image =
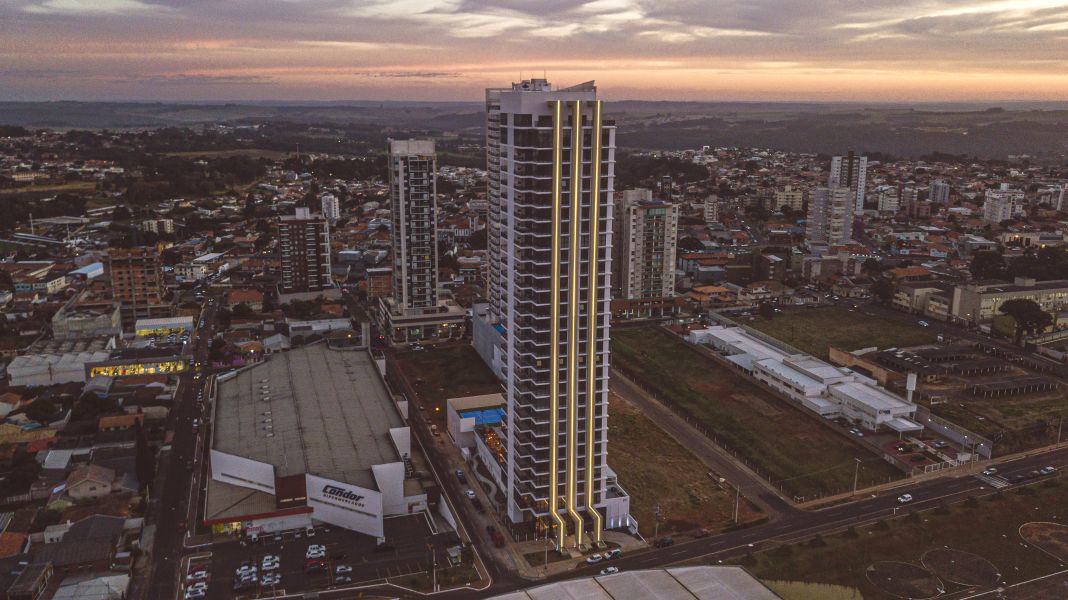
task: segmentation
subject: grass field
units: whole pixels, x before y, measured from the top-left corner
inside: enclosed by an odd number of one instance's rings
[[[239,156],[247,156],[251,158],[267,158],[273,160],[280,160],[285,158],[291,154],[283,151],[249,148],[251,149],[209,150],[178,152],[164,153],[164,156],[186,157],[225,158]]]
[[[881,348],[913,346],[936,342],[935,334],[919,326],[907,325],[881,317],[868,315],[838,307],[792,309],[768,319],[757,316],[752,321],[744,320],[740,322],[797,348],[802,351],[826,360],[828,356],[828,347],[832,346],[849,351],[877,345]]]
[[[1012,584],[1062,570],[1058,561],[1034,547],[1023,543],[1018,531],[1024,523],[1064,518],[1068,495],[1064,480],[1057,479],[1015,490],[879,523],[850,531],[760,553],[738,560],[760,578],[779,581],[798,581],[833,584],[859,589],[865,600],[889,600],[894,597],[877,588],[867,580],[866,570],[873,562],[896,561],[921,565],[921,557],[930,550],[948,548],[966,551],[992,563],[1006,583]],[[962,572],[967,565],[958,565],[958,570]],[[930,553],[925,563],[933,563]]]
[[[74,181],[63,183],[32,185],[21,187],[6,188],[0,189],[0,195],[7,194],[45,192],[49,193],[70,192],[81,192],[94,191],[96,188],[96,182],[92,181]]]
[[[722,489],[707,476],[707,467],[685,448],[659,428],[636,408],[614,394],[610,394],[608,454],[610,465],[617,472],[620,483],[631,497],[630,511],[638,521],[641,533],[647,537],[654,535],[656,503],[660,504],[663,520],[659,528],[659,534],[683,532],[700,528],[722,530],[732,525],[734,496],[731,491]],[[739,521],[743,523],[761,518],[763,513],[743,499],[739,511]]]
[[[718,442],[744,458],[762,475],[793,496],[809,498],[850,490],[853,483],[855,459],[860,457],[859,486],[885,482],[902,474],[878,457],[855,445],[797,408],[709,358],[660,327],[614,330],[612,338],[613,363],[655,393],[688,412],[707,430],[714,432]]]
[[[396,355],[396,360],[418,394],[433,405],[440,406],[446,399],[492,393],[501,391],[501,385],[495,376],[470,345],[457,345],[418,351],[401,352]]]

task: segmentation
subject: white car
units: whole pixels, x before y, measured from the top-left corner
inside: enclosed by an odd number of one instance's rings
[[[263,576],[260,582],[261,586],[274,586],[280,584],[281,580],[280,574],[272,573]]]
[[[253,565],[244,565],[236,569],[235,573],[239,576],[244,577],[242,576],[253,575],[257,572],[257,568]]]
[[[208,586],[206,582],[200,581],[202,582],[196,582],[186,587],[187,591],[206,591]]]
[[[335,574],[346,574],[352,572],[351,566],[345,565],[338,565],[335,569]]]
[[[594,554],[590,556],[584,561],[588,564],[597,564],[603,561],[603,557],[599,554]]]
[[[619,569],[614,566],[610,566],[600,571],[600,575],[609,575],[619,573]]]
[[[913,500],[913,496],[910,494],[903,494],[896,499],[899,504],[905,504],[910,502]]]
[[[476,498],[476,495],[474,491],[470,489],[469,489],[465,491],[465,494],[468,499],[472,499],[472,500]]]
[[[993,467],[992,467],[985,469],[982,473],[983,475],[990,476],[997,474],[998,470]]]
[[[326,550],[325,546],[314,544],[308,546],[306,553],[306,558],[310,559],[325,558]]]
[[[187,589],[184,594],[184,600],[198,600],[206,597],[206,590],[194,589]]]
[[[929,323],[928,322],[924,320],[921,320],[917,323],[922,327],[928,327],[929,325]]]
[[[186,582],[194,582],[207,580],[210,576],[206,570],[197,570],[189,573],[186,577]]]

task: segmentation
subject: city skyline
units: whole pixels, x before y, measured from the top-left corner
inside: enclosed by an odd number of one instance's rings
[[[908,1],[891,6],[861,3],[849,6],[798,1],[726,2],[712,8],[692,1],[596,0],[587,3],[436,0],[425,2],[319,0],[292,2],[161,3],[144,0],[10,0],[0,4],[0,57],[9,66],[0,72],[0,100],[451,100],[477,100],[480,88],[544,74],[566,86],[597,78],[606,99],[699,100],[930,101],[1053,100],[1068,94],[1067,59],[1053,51],[1068,38],[1068,2],[1054,0]]]

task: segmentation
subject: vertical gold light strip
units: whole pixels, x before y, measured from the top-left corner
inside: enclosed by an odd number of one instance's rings
[[[571,132],[570,238],[569,242],[568,321],[567,416],[566,468],[567,472],[567,509],[575,523],[576,544],[580,546],[583,542],[583,520],[577,511],[577,466],[576,462],[577,432],[577,402],[579,311],[581,260],[581,166],[582,148],[581,101],[574,101]]]
[[[553,169],[552,192],[552,225],[551,286],[550,309],[551,314],[550,333],[550,408],[549,423],[550,427],[549,456],[549,512],[557,527],[557,550],[562,549],[567,527],[558,512],[558,445],[559,441],[558,420],[559,398],[559,341],[560,249],[559,229],[561,222],[562,136],[562,101],[553,101]]]
[[[595,477],[594,473],[596,453],[596,411],[598,396],[597,386],[600,367],[598,359],[599,275],[599,218],[601,150],[602,143],[601,120],[602,101],[593,101],[591,165],[590,204],[590,259],[588,273],[588,337],[586,413],[586,425],[585,502],[587,513],[593,520],[593,541],[599,544],[602,540],[602,517],[594,506]]]

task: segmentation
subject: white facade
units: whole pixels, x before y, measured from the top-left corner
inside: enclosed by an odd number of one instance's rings
[[[715,326],[707,329],[691,331],[686,339],[692,343],[707,344],[726,355],[728,359],[756,380],[821,416],[827,418],[842,416],[852,420],[873,431],[885,426],[897,431],[911,431],[921,429],[920,425],[910,420],[917,410],[915,405],[878,386],[875,381],[847,369],[837,367],[811,356],[800,354],[791,354],[766,341],[756,338],[743,328]]]
[[[805,194],[803,190],[788,185],[775,191],[774,196],[774,204],[773,208],[777,210],[785,206],[789,208],[793,211],[799,211],[803,210]]]
[[[947,205],[949,204],[951,189],[950,184],[940,179],[938,179],[931,182],[929,190],[929,199],[933,204]]]
[[[984,195],[985,201],[982,208],[984,222],[997,223],[1025,214],[1024,199],[1024,191],[1010,189],[1004,183],[998,190],[987,190]]]
[[[322,195],[320,199],[321,203],[321,212],[324,218],[333,223],[340,219],[340,204],[339,200],[335,195],[327,193]]]
[[[852,192],[846,188],[836,188],[818,187],[813,190],[809,202],[808,220],[806,227],[806,240],[810,243],[837,245],[849,242],[852,237],[852,228],[854,213],[854,205]]]

